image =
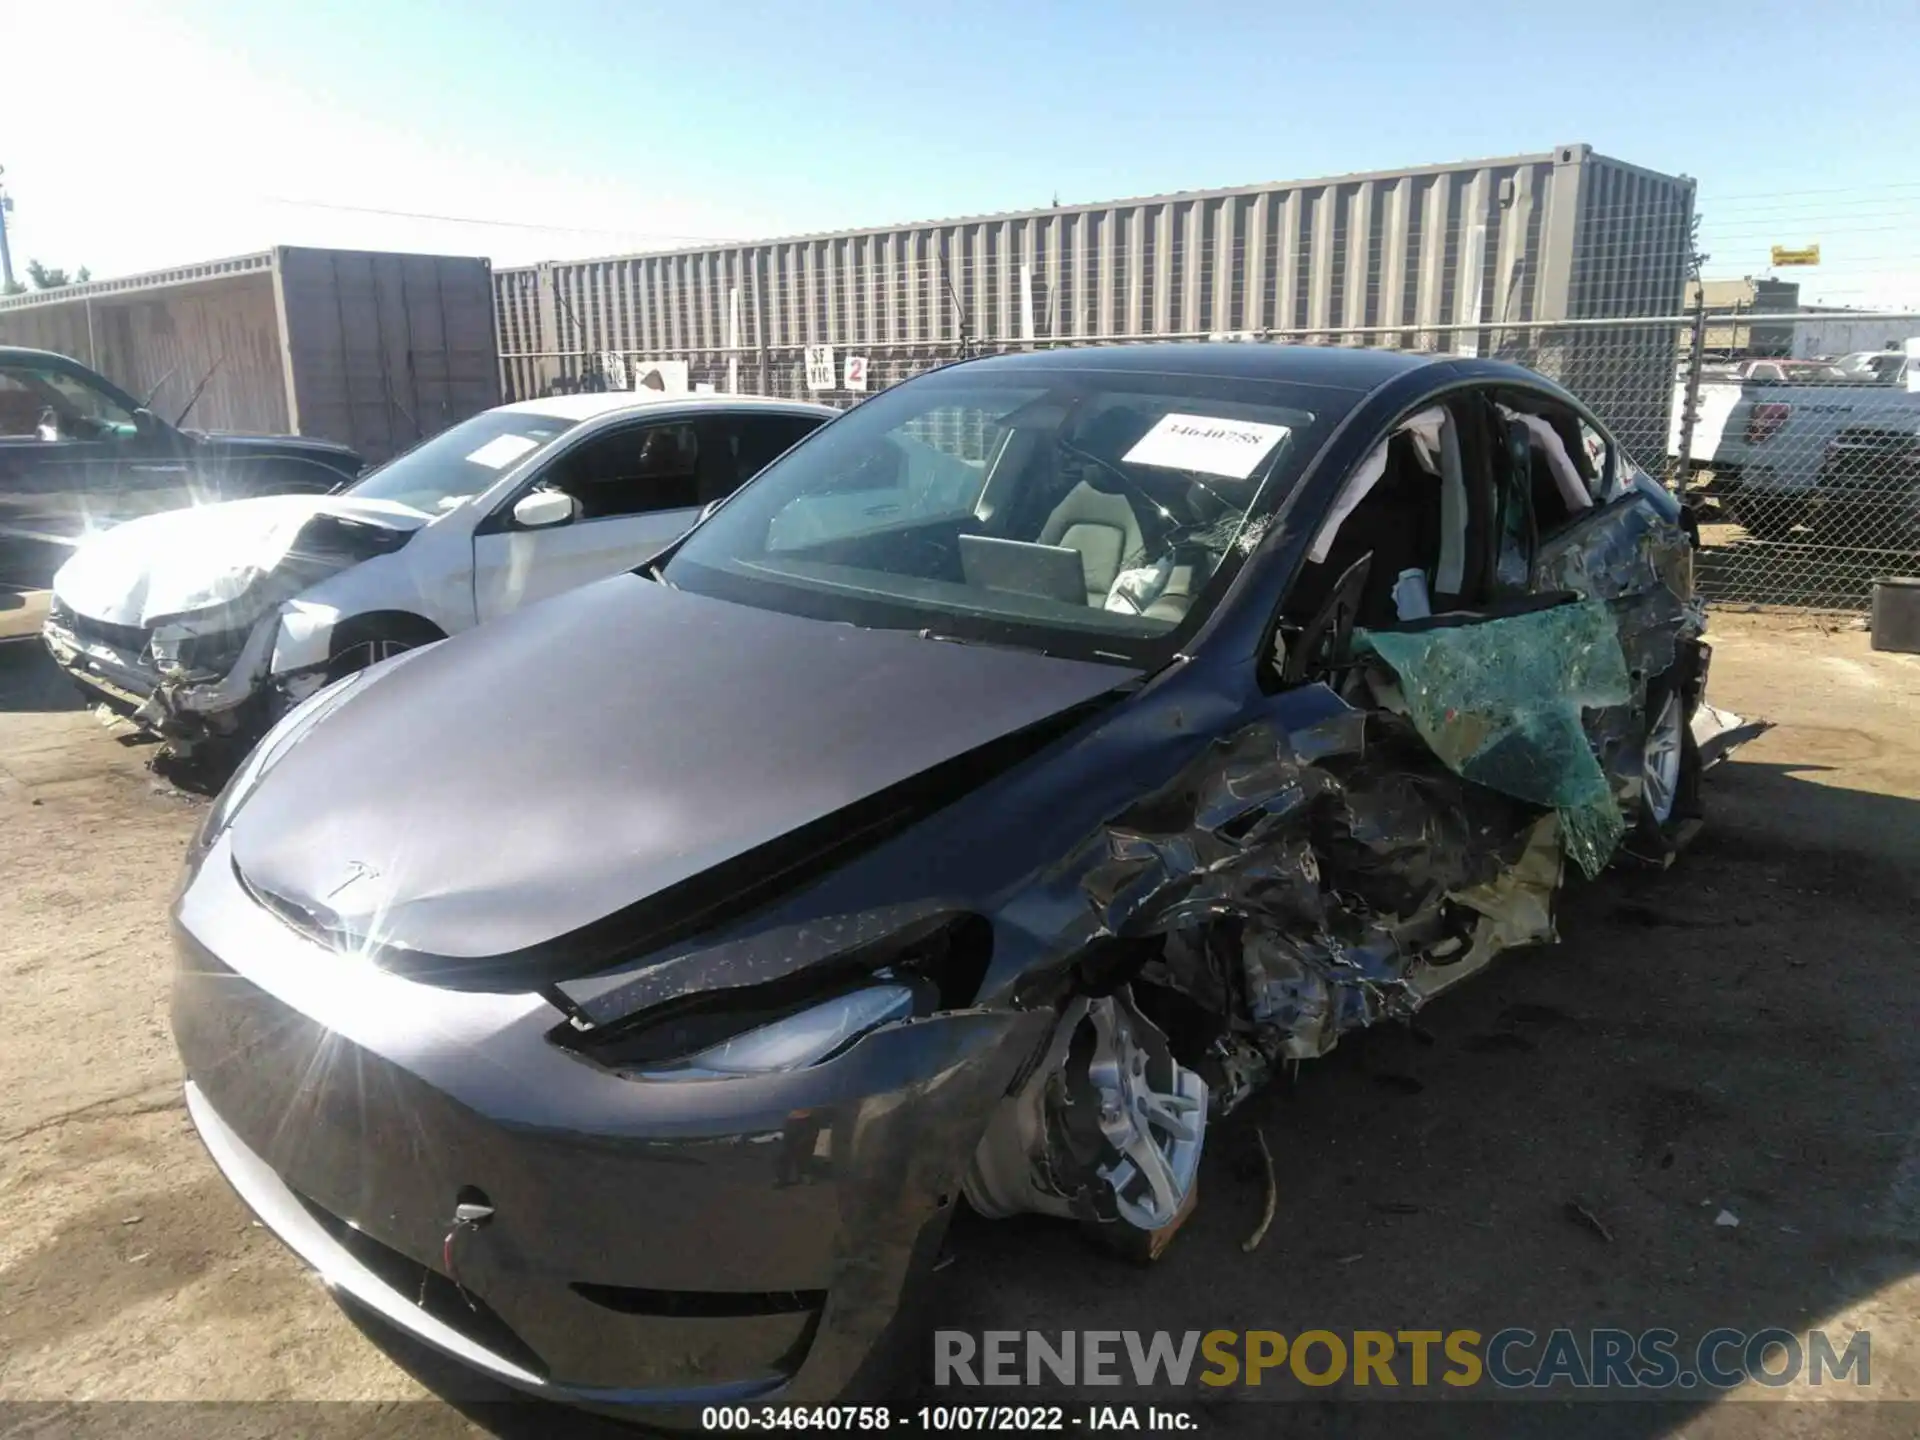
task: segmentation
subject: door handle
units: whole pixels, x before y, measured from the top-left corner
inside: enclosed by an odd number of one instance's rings
[[[879,516],[897,513],[901,507],[896,503],[889,503],[867,507],[863,514],[870,516]]]

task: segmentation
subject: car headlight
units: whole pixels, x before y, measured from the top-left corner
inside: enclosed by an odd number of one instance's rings
[[[873,937],[844,949],[815,954],[787,926],[739,937],[662,963],[656,955],[578,982],[559,982],[542,992],[567,1018],[548,1032],[547,1040],[601,1069],[637,1080],[667,1081],[732,1078],[793,1072],[830,1061],[876,1029],[975,1005],[990,966],[994,934],[988,920],[974,913],[917,907],[913,915],[876,912],[824,928],[835,939],[863,932]],[[740,986],[740,975],[770,970],[771,978]]]
[[[194,841],[194,851],[204,851],[231,825],[239,810],[268,770],[316,723],[345,699],[347,690],[366,672],[356,671],[330,683],[290,709],[252,749],[215,800]]]
[[[802,1069],[831,1058],[867,1032],[914,1014],[915,992],[907,985],[885,984],[853,991],[724,1041],[676,1061],[633,1071],[641,1079],[721,1078],[778,1073]]]

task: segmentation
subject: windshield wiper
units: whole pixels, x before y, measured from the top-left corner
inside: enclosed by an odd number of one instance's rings
[[[972,647],[1010,649],[1024,653],[1052,656],[1052,652],[1039,647],[987,640],[938,632],[930,628],[924,628],[916,632],[921,639]]]

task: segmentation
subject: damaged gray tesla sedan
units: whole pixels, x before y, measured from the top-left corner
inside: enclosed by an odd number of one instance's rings
[[[885,391],[802,443],[648,565],[344,678],[297,707],[261,743],[207,816],[178,899],[175,1022],[193,1119],[218,1165],[265,1222],[338,1288],[440,1350],[522,1389],[595,1405],[652,1404],[669,1420],[730,1399],[827,1400],[885,1376],[961,1196],[987,1215],[1048,1212],[1152,1254],[1186,1215],[1208,1127],[1286,1061],[1323,1055],[1346,1030],[1409,1013],[1507,948],[1553,938],[1553,900],[1567,863],[1594,875],[1624,852],[1663,864],[1697,821],[1703,733],[1730,723],[1702,703],[1708,660],[1681,513],[1573,396],[1515,365],[1367,351],[1237,345],[1070,350],[964,362]]]

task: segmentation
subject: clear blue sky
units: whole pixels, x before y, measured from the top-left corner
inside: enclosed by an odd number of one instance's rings
[[[326,243],[404,244],[395,218],[319,211],[320,204],[416,209],[556,228],[440,227],[432,243],[513,260],[631,250],[653,235],[787,233],[1160,192],[1529,152],[1576,140],[1640,165],[1699,176],[1713,273],[1757,271],[1770,244],[1823,243],[1829,288],[1920,273],[1920,157],[1911,122],[1920,5],[1901,3],[1430,4],[978,3],[653,4],[632,0],[337,1],[324,7],[223,0],[179,0],[100,16],[88,29],[141,36],[125,77],[92,90],[103,119],[136,136],[136,153],[186,176],[197,217],[174,228],[212,244],[207,216],[232,216],[230,251],[325,231]],[[0,100],[0,151],[23,231],[73,265],[95,256],[112,268],[174,260],[164,226],[111,227],[99,200],[70,193],[73,146]],[[188,83],[170,86],[166,67],[137,78],[161,35],[179,46]],[[64,62],[47,98],[87,105]],[[77,229],[55,218],[62,207],[95,217]],[[242,200],[268,204],[263,219],[233,208]]]

